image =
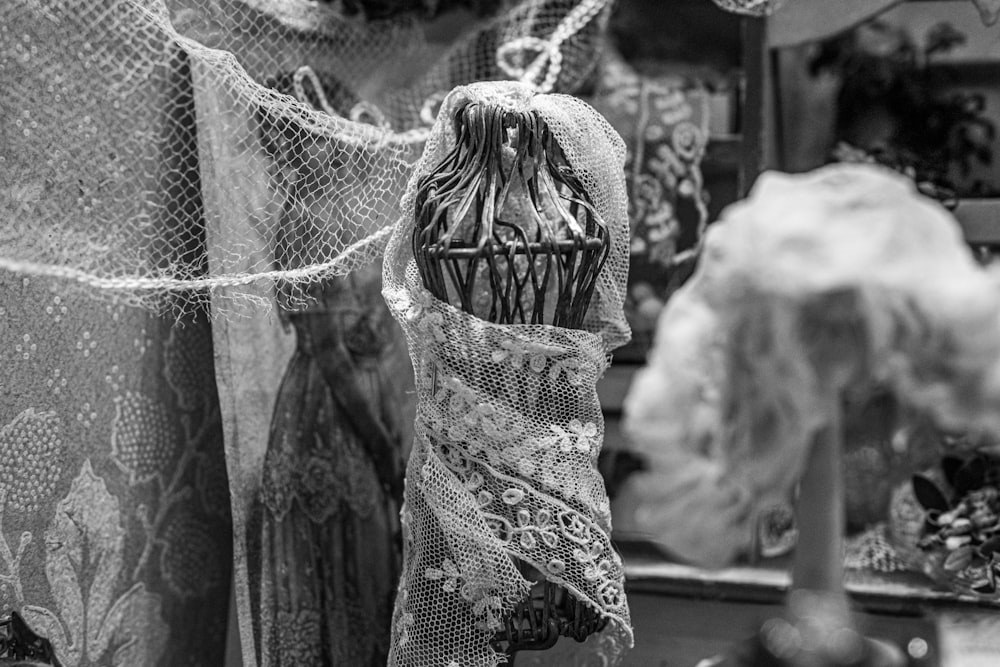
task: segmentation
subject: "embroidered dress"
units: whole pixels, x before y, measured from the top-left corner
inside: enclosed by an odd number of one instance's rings
[[[278,391],[262,479],[262,521],[257,602],[263,630],[261,665],[384,665],[392,604],[398,573],[399,430],[392,385],[380,362],[392,342],[389,315],[380,297],[378,274],[372,269],[329,281],[316,293],[317,302],[303,311],[286,315],[296,334],[296,347]]]

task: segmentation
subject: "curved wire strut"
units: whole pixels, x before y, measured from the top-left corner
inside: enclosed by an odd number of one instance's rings
[[[455,112],[456,145],[434,172],[420,179],[415,200],[416,225],[412,236],[413,252],[425,287],[438,298],[486,320],[503,324],[548,324],[569,328],[581,328],[600,273],[611,249],[607,224],[602,220],[544,120],[534,112],[513,111],[499,106],[471,103]]]

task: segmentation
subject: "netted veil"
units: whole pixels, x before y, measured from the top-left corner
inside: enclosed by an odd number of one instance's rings
[[[329,275],[342,275],[378,257],[399,211],[399,195],[443,96],[456,85],[477,80],[525,78],[553,89],[573,91],[595,66],[595,38],[607,17],[607,1],[538,0],[468,4],[494,9],[452,41],[426,34],[423,14],[406,13],[375,21],[345,15],[339,3],[155,0],[90,3],[67,1],[17,2],[4,6],[0,28],[0,80],[3,84],[0,168],[0,268],[21,274],[54,276],[96,294],[156,308],[181,308],[216,297],[238,292],[245,295],[278,283],[307,284]],[[279,247],[277,213],[289,195],[328,226],[308,244]],[[314,181],[293,186],[270,166],[265,143],[277,139],[315,172]],[[238,208],[246,222],[233,222]]]

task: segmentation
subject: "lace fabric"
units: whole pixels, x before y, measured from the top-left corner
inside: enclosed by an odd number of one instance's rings
[[[29,618],[72,664],[108,664],[116,654],[104,637],[140,637],[123,653],[140,665],[163,656],[185,660],[204,634],[178,639],[188,601],[228,579],[228,556],[199,581],[191,568],[224,533],[196,520],[159,521],[148,555],[130,553],[159,497],[123,492],[160,484],[179,451],[171,430],[173,411],[196,412],[216,382],[227,458],[205,456],[189,464],[196,497],[214,512],[231,501],[236,594],[246,664],[325,659],[314,642],[331,627],[375,632],[344,620],[369,614],[387,621],[389,604],[338,591],[364,608],[323,609],[310,594],[280,581],[283,558],[295,576],[316,572],[310,549],[336,550],[334,533],[384,521],[384,535],[395,529],[395,513],[382,492],[327,494],[334,481],[386,479],[380,463],[347,444],[341,458],[326,456],[334,440],[354,438],[321,382],[312,325],[337,311],[321,293],[338,279],[375,264],[400,214],[400,195],[426,140],[436,153],[447,132],[429,130],[446,93],[461,83],[510,77],[545,90],[574,91],[592,73],[608,0],[507,0],[445,44],[412,12],[377,21],[343,13],[345,3],[256,0],[130,0],[84,4],[70,0],[17,0],[0,8],[0,82],[4,86],[0,165],[0,268],[12,283],[52,279],[59,299],[102,297],[117,311],[127,303],[183,318],[211,310],[214,321],[185,330],[215,356],[216,366],[190,363],[191,349],[166,344],[163,381],[127,386],[113,370],[114,391],[78,414],[119,410],[123,420],[112,441],[100,434],[70,444],[63,435],[77,412],[59,402],[21,404],[4,418],[4,447],[20,446],[26,432],[45,458],[109,447],[100,457],[66,459],[76,468],[25,474],[18,459],[5,457],[2,475],[10,512],[52,512],[49,493],[69,495],[68,479],[80,479],[69,509],[91,502],[105,514],[84,525],[112,554],[97,571],[108,580],[140,559],[152,570],[162,545],[163,586],[151,576],[115,583],[47,586],[46,554],[27,551],[39,613]],[[550,360],[516,336],[495,352],[520,374],[539,373],[573,389],[538,388],[534,401],[558,398],[559,415],[541,413],[538,437],[557,438],[546,450],[554,477],[536,484],[568,493],[502,516],[528,545],[557,537],[565,553],[567,585],[617,621],[595,644],[610,656],[630,641],[620,589],[620,564],[609,548],[603,490],[583,443],[599,443],[601,428],[596,396],[570,382],[595,382],[608,352],[628,336],[620,315],[626,266],[623,258],[605,271],[584,337],[552,342],[570,351]],[[582,103],[567,97],[538,97],[603,215],[621,228],[614,256],[628,253],[620,142]],[[346,318],[334,327],[352,359],[370,359],[371,332]],[[504,605],[521,597],[523,582],[506,552],[486,549],[480,568],[512,573]],[[419,573],[441,590],[454,579],[445,558],[466,574],[474,568],[453,549]],[[453,618],[486,617],[499,609],[485,586],[459,589],[474,597],[474,615],[463,597]],[[295,419],[309,410],[332,440],[317,445]],[[402,604],[397,609],[398,647],[410,614],[430,634],[422,611]],[[66,607],[97,591],[88,609],[108,613],[102,622]],[[593,537],[579,561],[562,531]],[[165,411],[152,387],[183,387]],[[404,388],[405,371],[381,357],[394,388]],[[11,344],[31,347],[36,332],[10,328]],[[24,296],[36,310],[61,307],[33,293]],[[60,384],[54,361],[35,380]],[[224,620],[214,597],[198,613]],[[139,334],[136,355],[160,358]],[[159,334],[175,341],[166,321],[150,316]],[[370,574],[390,572],[382,550]],[[282,604],[289,590],[299,590],[302,605]],[[117,518],[131,522],[125,534],[109,530]],[[350,582],[350,575],[324,571],[327,581]],[[363,661],[385,649],[381,647],[350,654]],[[81,362],[79,379],[104,364]],[[484,518],[472,536],[493,535]],[[458,477],[437,457],[443,480]],[[126,541],[126,563],[115,562],[122,539]],[[477,639],[476,649],[493,661],[491,650]],[[460,506],[436,499],[442,513]],[[352,553],[343,560],[359,563],[365,554]],[[313,541],[289,537],[310,530]],[[72,529],[62,512],[58,530]]]
[[[92,300],[65,293],[59,281],[0,273],[0,365],[5,370],[0,407],[0,617],[17,611],[34,633],[48,639],[63,667],[168,664],[213,667],[223,663],[232,565],[232,529],[218,397],[214,382],[210,321],[204,313],[176,322],[124,304],[95,307]]]
[[[555,95],[536,95],[524,85],[505,83],[460,87],[446,97],[426,150],[410,181],[402,208],[412,210],[416,179],[432,170],[453,143],[451,113],[466,101],[484,100],[537,109],[549,124],[612,232],[612,253],[599,284],[583,331],[540,325],[496,325],[474,317],[430,296],[418,275],[411,248],[412,216],[398,221],[386,251],[383,293],[408,340],[416,377],[418,403],[415,439],[408,466],[404,511],[404,565],[394,616],[391,665],[496,665],[501,659],[489,643],[501,620],[530,588],[513,559],[528,563],[611,621],[590,644],[610,664],[616,664],[632,641],[621,560],[610,542],[610,506],[596,464],[603,436],[603,420],[595,384],[606,368],[608,352],[628,338],[622,311],[628,248],[621,141],[598,115],[576,99]]]
[[[597,37],[607,18],[609,0],[528,0],[488,4],[495,12],[471,19],[459,30],[436,27],[453,37],[432,36],[417,12],[402,12],[380,21],[344,13],[344,3],[258,0],[128,0],[83,7],[69,0],[17,1],[0,9],[0,81],[8,92],[0,103],[10,122],[0,126],[0,141],[7,150],[0,157],[0,267],[20,274],[56,276],[92,295],[183,312],[211,303],[215,311],[226,310],[228,297],[257,298],[254,287],[292,282],[305,287],[369,264],[381,255],[405,183],[443,96],[457,84],[508,77],[563,91],[575,91],[593,70]],[[225,252],[205,230],[225,226],[224,208],[244,203],[241,189],[253,193],[249,228],[232,241],[238,246],[264,238],[269,253],[254,257],[235,250]],[[308,244],[281,246],[279,221],[268,214],[282,207],[289,193],[303,210],[331,223]],[[307,166],[324,165],[322,173],[286,189],[259,154],[268,141],[307,157]],[[218,206],[201,206],[203,179],[228,181]],[[242,130],[262,124],[278,130],[276,136]],[[187,132],[195,114],[200,125],[197,135]],[[335,92],[323,91],[329,81],[337,82]]]

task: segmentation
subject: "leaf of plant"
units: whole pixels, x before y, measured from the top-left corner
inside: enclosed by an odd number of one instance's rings
[[[946,511],[950,508],[950,504],[945,496],[935,483],[925,476],[920,474],[915,474],[912,478],[912,485],[915,497],[922,507],[926,510],[933,510]]]
[[[951,572],[956,572],[964,569],[971,564],[974,554],[974,548],[968,544],[953,551],[948,555],[943,564],[944,569]]]

